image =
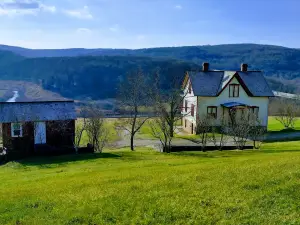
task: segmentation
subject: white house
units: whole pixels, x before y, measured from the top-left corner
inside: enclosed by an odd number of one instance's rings
[[[241,71],[229,71],[209,70],[209,63],[203,63],[202,71],[193,71],[187,72],[183,83],[184,93],[183,107],[182,114],[184,114],[182,123],[184,130],[190,133],[195,133],[195,129],[198,119],[204,116],[210,116],[216,119],[217,124],[221,119],[229,115],[229,111],[233,109],[242,111],[245,109],[252,110],[252,112],[256,114],[262,126],[268,127],[268,111],[269,97],[274,97],[273,93],[268,84],[261,71],[248,71],[248,64],[241,64]]]

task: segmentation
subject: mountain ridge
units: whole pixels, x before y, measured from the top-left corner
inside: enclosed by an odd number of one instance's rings
[[[127,73],[139,67],[143,69],[146,74],[151,74],[159,66],[162,70],[162,74],[165,78],[165,83],[176,73],[184,75],[185,71],[193,68],[200,69],[203,62],[209,62],[212,69],[239,70],[241,63],[247,63],[250,70],[262,70],[266,76],[270,85],[273,90],[287,92],[299,92],[297,85],[300,83],[300,50],[286,47],[271,45],[247,44],[226,44],[224,45],[186,46],[178,47],[166,47],[135,49],[86,49],[82,48],[62,49],[28,49],[14,46],[0,45],[0,80],[16,80],[32,82],[42,85],[45,89],[57,92],[65,97],[78,98],[89,98],[94,99],[115,97],[118,84],[120,80],[124,79]],[[100,89],[102,94],[98,93]]]

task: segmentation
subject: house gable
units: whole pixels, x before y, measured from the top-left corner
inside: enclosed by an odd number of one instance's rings
[[[231,78],[223,87],[219,92],[217,95],[218,97],[223,91],[227,90],[229,93],[229,85],[232,84],[239,84],[247,94],[248,96],[253,97],[253,95],[250,91],[247,86],[241,78],[237,72],[231,77]]]

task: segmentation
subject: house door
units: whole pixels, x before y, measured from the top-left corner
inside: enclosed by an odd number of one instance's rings
[[[46,142],[46,123],[44,122],[35,122],[34,127],[35,140],[35,144],[45,144]]]
[[[192,122],[191,129],[191,134],[195,133],[194,132],[194,126]]]

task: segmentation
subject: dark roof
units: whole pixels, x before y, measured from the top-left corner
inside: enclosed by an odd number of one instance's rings
[[[246,90],[251,96],[258,97],[273,97],[274,95],[261,71],[249,71],[245,72],[237,71],[192,71],[187,73],[190,79],[192,85],[193,91],[195,96],[216,96],[220,94],[220,93],[232,79],[235,76],[242,84]]]
[[[37,121],[42,121],[65,120],[71,120],[76,119],[75,105],[74,101],[50,101],[46,102],[0,102],[0,123],[20,122]]]

